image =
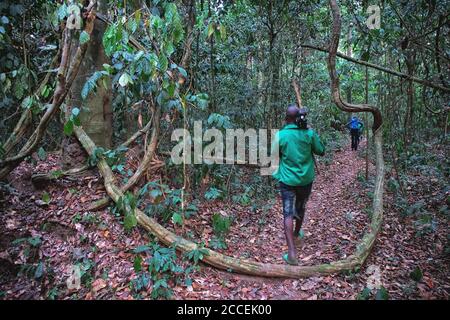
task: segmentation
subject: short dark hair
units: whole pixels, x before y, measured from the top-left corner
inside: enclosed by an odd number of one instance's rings
[[[292,122],[295,121],[297,114],[299,110],[297,104],[293,103],[291,104],[289,104],[286,110],[286,121]],[[294,111],[295,109],[295,113]]]

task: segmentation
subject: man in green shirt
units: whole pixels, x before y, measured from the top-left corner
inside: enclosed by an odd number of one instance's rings
[[[279,182],[283,205],[284,227],[288,248],[288,253],[283,256],[284,260],[290,264],[297,265],[298,263],[294,242],[294,237],[299,236],[304,216],[306,203],[311,192],[313,182],[315,178],[315,171],[313,154],[323,156],[325,152],[325,148],[315,131],[307,128],[306,117],[306,109],[300,109],[295,105],[290,105],[286,112],[286,124],[284,128],[277,133],[273,148],[279,148],[280,164],[273,176]],[[294,219],[296,220],[295,229],[294,228]]]

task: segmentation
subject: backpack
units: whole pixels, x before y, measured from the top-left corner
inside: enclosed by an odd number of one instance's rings
[[[353,129],[359,129],[360,125],[359,127],[359,121],[356,119],[352,119],[350,124],[350,128]]]

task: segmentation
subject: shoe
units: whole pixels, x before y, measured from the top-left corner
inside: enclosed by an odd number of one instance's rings
[[[294,239],[294,242],[299,246],[303,246],[304,242],[304,234],[303,230],[300,230],[298,234]]]
[[[298,265],[298,260],[296,259],[289,259],[289,257],[288,253],[286,253],[283,255],[283,259],[287,264],[292,265],[296,265],[294,266]]]

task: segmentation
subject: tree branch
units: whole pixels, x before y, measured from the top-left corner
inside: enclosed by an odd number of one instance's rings
[[[389,74],[421,84],[425,86],[433,88],[450,94],[450,87],[447,87],[434,83],[412,76],[381,66],[371,63],[353,58],[345,55],[341,53],[337,52],[336,56],[351,62],[369,67]],[[324,52],[328,52],[329,50],[321,47],[308,44],[303,44],[302,47]]]

